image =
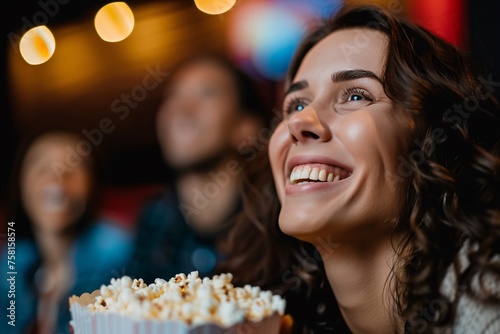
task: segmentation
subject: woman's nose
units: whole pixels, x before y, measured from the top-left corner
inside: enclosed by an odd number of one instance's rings
[[[290,117],[288,121],[288,127],[293,142],[320,141],[328,141],[333,137],[330,128],[326,124],[322,123],[315,109],[311,106],[307,106],[304,110],[297,112]]]

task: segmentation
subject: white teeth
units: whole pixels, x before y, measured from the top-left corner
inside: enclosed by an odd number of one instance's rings
[[[290,174],[290,184],[301,184],[308,183],[316,181],[326,182],[335,182],[340,181],[343,170],[335,167],[331,173],[328,173],[327,170],[318,168],[319,167],[312,167],[303,165],[294,167]]]
[[[309,175],[311,171],[311,168],[307,166],[302,170],[302,172],[300,177],[301,179],[305,179],[309,178]]]
[[[310,174],[309,177],[309,179],[314,180],[318,180],[319,172],[320,171],[316,168],[313,168],[313,169]]]
[[[296,180],[300,179],[302,169],[300,168],[296,168],[298,169],[295,169],[293,173],[295,181]]]

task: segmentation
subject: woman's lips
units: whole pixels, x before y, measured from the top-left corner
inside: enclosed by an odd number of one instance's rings
[[[45,210],[52,213],[55,212],[60,212],[67,209],[69,203],[65,189],[61,185],[57,184],[50,184],[45,186],[43,190],[43,203]]]
[[[294,184],[286,182],[285,189],[285,194],[288,195],[300,194],[306,192],[331,191],[329,190],[339,189],[343,188],[343,185],[350,181],[350,177],[337,181],[333,180],[331,182],[325,181],[327,182],[309,181],[302,181],[298,183]]]

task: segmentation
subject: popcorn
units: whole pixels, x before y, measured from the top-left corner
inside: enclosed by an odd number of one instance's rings
[[[246,321],[258,322],[276,313],[280,315],[284,314],[286,303],[279,295],[274,295],[269,291],[263,291],[258,287],[247,285],[235,288],[232,283],[233,275],[229,273],[201,279],[196,271],[186,275],[181,273],[176,275],[168,281],[158,278],[152,283],[148,285],[141,279],[132,279],[127,276],[111,280],[109,285],[101,285],[100,290],[100,295],[96,296],[94,302],[86,307],[92,312],[111,312],[139,319],[152,319],[161,321],[170,320],[178,320],[190,325],[196,325],[210,323],[225,327]]]

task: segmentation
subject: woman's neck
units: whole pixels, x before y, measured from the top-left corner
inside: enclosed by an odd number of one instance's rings
[[[327,277],[334,293],[344,319],[353,333],[403,333],[404,322],[397,315],[396,310],[392,297],[393,286],[392,288],[390,277],[396,254],[391,244],[391,239],[388,237],[382,240],[369,240],[355,245],[349,244],[343,244],[333,249],[326,249],[318,245],[317,249],[321,254],[325,267]]]
[[[70,253],[70,249],[73,242],[73,238],[69,235],[63,235],[51,232],[44,232],[40,231],[35,234],[38,245],[40,250],[42,261],[44,266],[48,268],[55,268],[66,264],[68,257]]]
[[[241,166],[237,160],[224,160],[210,172],[193,172],[185,173],[179,176],[176,182],[176,186],[179,196],[180,204],[180,208],[186,219],[197,231],[204,233],[211,233],[218,230],[228,217],[234,211],[239,200],[239,188],[240,172],[235,173],[236,167],[238,171],[241,171]]]

